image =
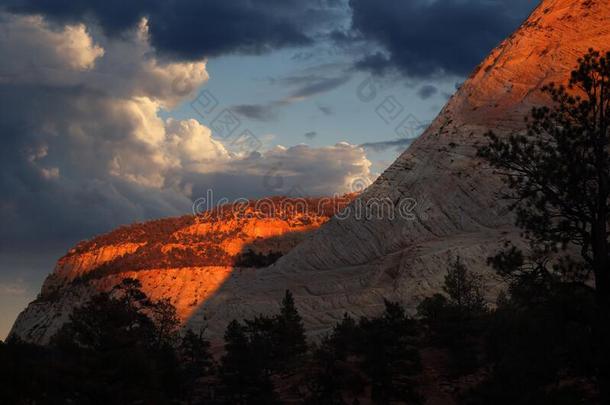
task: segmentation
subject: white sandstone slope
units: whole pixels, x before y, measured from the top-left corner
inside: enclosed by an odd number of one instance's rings
[[[399,300],[413,310],[422,298],[439,290],[449,262],[459,255],[470,268],[486,275],[489,299],[493,300],[501,285],[486,263],[486,259],[500,248],[506,240],[519,241],[519,230],[515,229],[512,216],[496,196],[502,182],[476,156],[477,145],[485,142],[484,134],[490,130],[502,135],[525,129],[524,117],[528,115],[532,107],[546,102],[539,89],[550,82],[566,83],[580,56],[590,48],[610,51],[610,2],[599,0],[544,0],[514,34],[500,44],[474,71],[423,135],[404,152],[362,196],[362,200],[390,198],[394,202],[413,197],[417,202],[417,220],[391,219],[380,220],[332,219],[307,240],[297,246],[256,282],[233,276],[217,294],[204,304],[201,313],[209,314],[210,322],[248,315],[260,310],[273,310],[285,287],[294,291],[311,331],[324,330],[346,313],[363,314],[378,311],[384,297]]]
[[[486,275],[489,300],[493,299],[501,285],[485,264],[486,258],[496,252],[506,240],[519,240],[519,231],[512,226],[513,218],[495,195],[501,185],[499,179],[475,157],[477,145],[485,141],[484,134],[490,130],[503,134],[523,130],[523,119],[534,105],[545,103],[539,89],[548,82],[565,83],[578,58],[591,47],[601,50],[610,48],[610,3],[606,0],[543,0],[526,22],[487,57],[453,97],[428,129],[361,197],[363,201],[390,198],[395,204],[406,198],[416,199],[415,219],[380,219],[334,218],[308,236],[270,268],[245,271],[224,267],[221,276],[214,268],[186,267],[170,270],[148,270],[135,272],[127,265],[118,273],[98,278],[85,285],[70,283],[69,278],[52,275],[47,282],[55,287],[42,304],[32,303],[18,318],[12,332],[31,341],[46,342],[53,331],[65,320],[71,309],[96,291],[106,288],[123,275],[138,277],[143,281],[145,291],[157,298],[168,297],[181,306],[186,305],[185,290],[191,295],[205,296],[188,310],[183,320],[195,327],[207,322],[212,339],[220,338],[227,323],[233,319],[277,310],[285,289],[292,290],[310,333],[326,330],[347,311],[355,315],[375,313],[383,306],[383,297],[401,301],[411,309],[424,297],[438,291],[449,262],[459,255],[470,268]],[[214,284],[214,293],[201,295],[200,290]]]

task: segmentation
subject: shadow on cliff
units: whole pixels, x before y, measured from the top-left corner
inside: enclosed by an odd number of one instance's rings
[[[312,230],[297,230],[280,235],[266,238],[260,237],[249,243],[244,244],[240,252],[235,259],[235,264],[227,269],[216,268],[218,272],[226,271],[226,276],[218,283],[213,292],[195,306],[184,320],[185,327],[197,330],[206,328],[212,340],[220,340],[228,323],[235,319],[251,318],[260,314],[267,314],[277,312],[280,307],[280,302],[286,290],[291,288],[290,281],[281,276],[281,258],[318,229]],[[265,295],[258,295],[263,291]]]

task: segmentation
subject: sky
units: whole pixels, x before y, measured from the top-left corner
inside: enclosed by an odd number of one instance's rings
[[[361,189],[386,169],[426,127],[478,63],[528,16],[537,0],[147,0],[130,2],[111,0],[4,0],[0,6],[0,303],[0,338],[5,336],[19,311],[35,297],[57,259],[77,242],[129,223],[193,212],[193,203],[213,190],[214,203],[221,198],[256,198],[271,195],[312,196],[340,194]]]

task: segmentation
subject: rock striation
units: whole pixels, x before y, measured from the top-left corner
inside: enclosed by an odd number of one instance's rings
[[[484,134],[490,130],[502,135],[525,130],[524,118],[534,106],[548,102],[539,91],[548,82],[565,83],[578,58],[590,48],[607,51],[610,43],[610,3],[602,0],[543,0],[525,22],[484,60],[451,99],[433,123],[350,207],[373,201],[391,201],[394,207],[407,198],[416,202],[412,215],[375,217],[357,216],[321,217],[316,225],[298,226],[304,233],[275,231],[263,236],[296,235],[288,243],[283,237],[273,246],[286,254],[271,267],[253,270],[237,269],[228,265],[213,267],[223,262],[202,262],[198,265],[134,271],[123,259],[151,246],[132,236],[128,227],[120,238],[106,244],[89,242],[61,259],[56,270],[48,279],[39,298],[20,315],[12,332],[32,341],[45,342],[53,330],[65,320],[71,309],[93,292],[125,276],[134,276],[142,280],[145,290],[155,297],[172,297],[186,323],[196,327],[206,323],[212,337],[220,338],[227,323],[233,319],[276,311],[285,289],[291,288],[310,333],[322,333],[346,312],[358,315],[375,313],[383,306],[383,297],[400,301],[412,310],[423,297],[438,291],[449,263],[458,255],[471,269],[485,274],[490,302],[503,286],[485,264],[486,258],[496,252],[506,240],[519,241],[519,231],[513,227],[513,217],[496,195],[502,183],[476,156],[476,147],[485,141]],[[231,223],[219,222],[213,225],[191,224],[172,231],[171,235],[212,235],[232,229]],[[245,239],[236,243],[226,240],[219,245],[229,257],[244,246]],[[161,246],[164,250],[189,249],[202,241],[198,239],[191,245],[178,237],[182,244]],[[252,237],[262,225],[251,221],[247,233]],[[90,273],[99,275],[81,284],[73,281]]]
[[[59,260],[52,274],[47,277],[39,295],[18,317],[11,333],[33,342],[46,343],[62,324],[67,321],[72,310],[100,291],[108,291],[127,277],[141,281],[143,291],[152,299],[170,298],[181,319],[186,322],[203,302],[210,298],[232,274],[256,275],[262,265],[288,252],[350,202],[356,195],[346,195],[341,197],[320,199],[291,199],[278,197],[234,205],[229,204],[201,214],[153,221],[122,227],[114,231],[80,243]]]

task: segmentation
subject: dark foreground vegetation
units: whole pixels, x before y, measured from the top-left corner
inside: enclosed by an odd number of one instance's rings
[[[527,132],[504,139],[489,134],[490,143],[478,151],[507,181],[505,198],[509,200],[529,244],[526,250],[509,245],[488,262],[505,279],[507,288],[493,307],[483,301],[482,280],[457,257],[446,273],[443,292],[422,300],[415,317],[410,317],[398,303],[385,301],[385,309],[378,317],[354,319],[347,315],[323,339],[306,343],[302,321],[290,292],[286,292],[279,314],[232,322],[226,329],[224,351],[215,358],[203,330],[179,333],[175,310],[168,301],[152,302],[140,291],[137,281],[127,279],[110,293],[98,295],[75,312],[46,348],[12,340],[0,345],[0,404],[263,404],[286,403],[324,404],[395,403],[415,404],[434,403],[484,405],[515,405],[610,404],[610,288],[609,235],[610,159],[608,154],[610,119],[610,58],[591,51],[581,60],[568,88],[550,86],[545,89],[555,107],[535,109]]]
[[[289,403],[320,404],[391,403],[424,404],[430,396],[445,398],[450,403],[477,404],[599,404],[596,382],[596,363],[593,351],[594,294],[590,288],[565,283],[553,278],[516,278],[510,284],[509,295],[500,296],[497,309],[489,310],[482,299],[480,277],[470,272],[458,258],[445,275],[444,292],[425,299],[419,306],[416,318],[409,317],[399,304],[386,301],[384,312],[377,317],[355,319],[346,315],[327,336],[315,342],[306,343],[303,325],[290,292],[286,292],[279,314],[270,317],[262,316],[240,322],[234,321],[226,328],[224,351],[213,356],[203,330],[179,332],[174,308],[166,301],[152,302],[141,292],[137,281],[126,279],[109,294],[100,294],[74,313],[46,348],[12,339],[0,346],[0,404],[260,404]],[[438,380],[430,380],[430,370]]]
[[[278,252],[270,251],[266,254],[259,252],[255,252],[251,249],[244,252],[237,255],[234,265],[237,267],[252,268],[262,268],[267,267],[273,264],[283,256],[282,252]]]

